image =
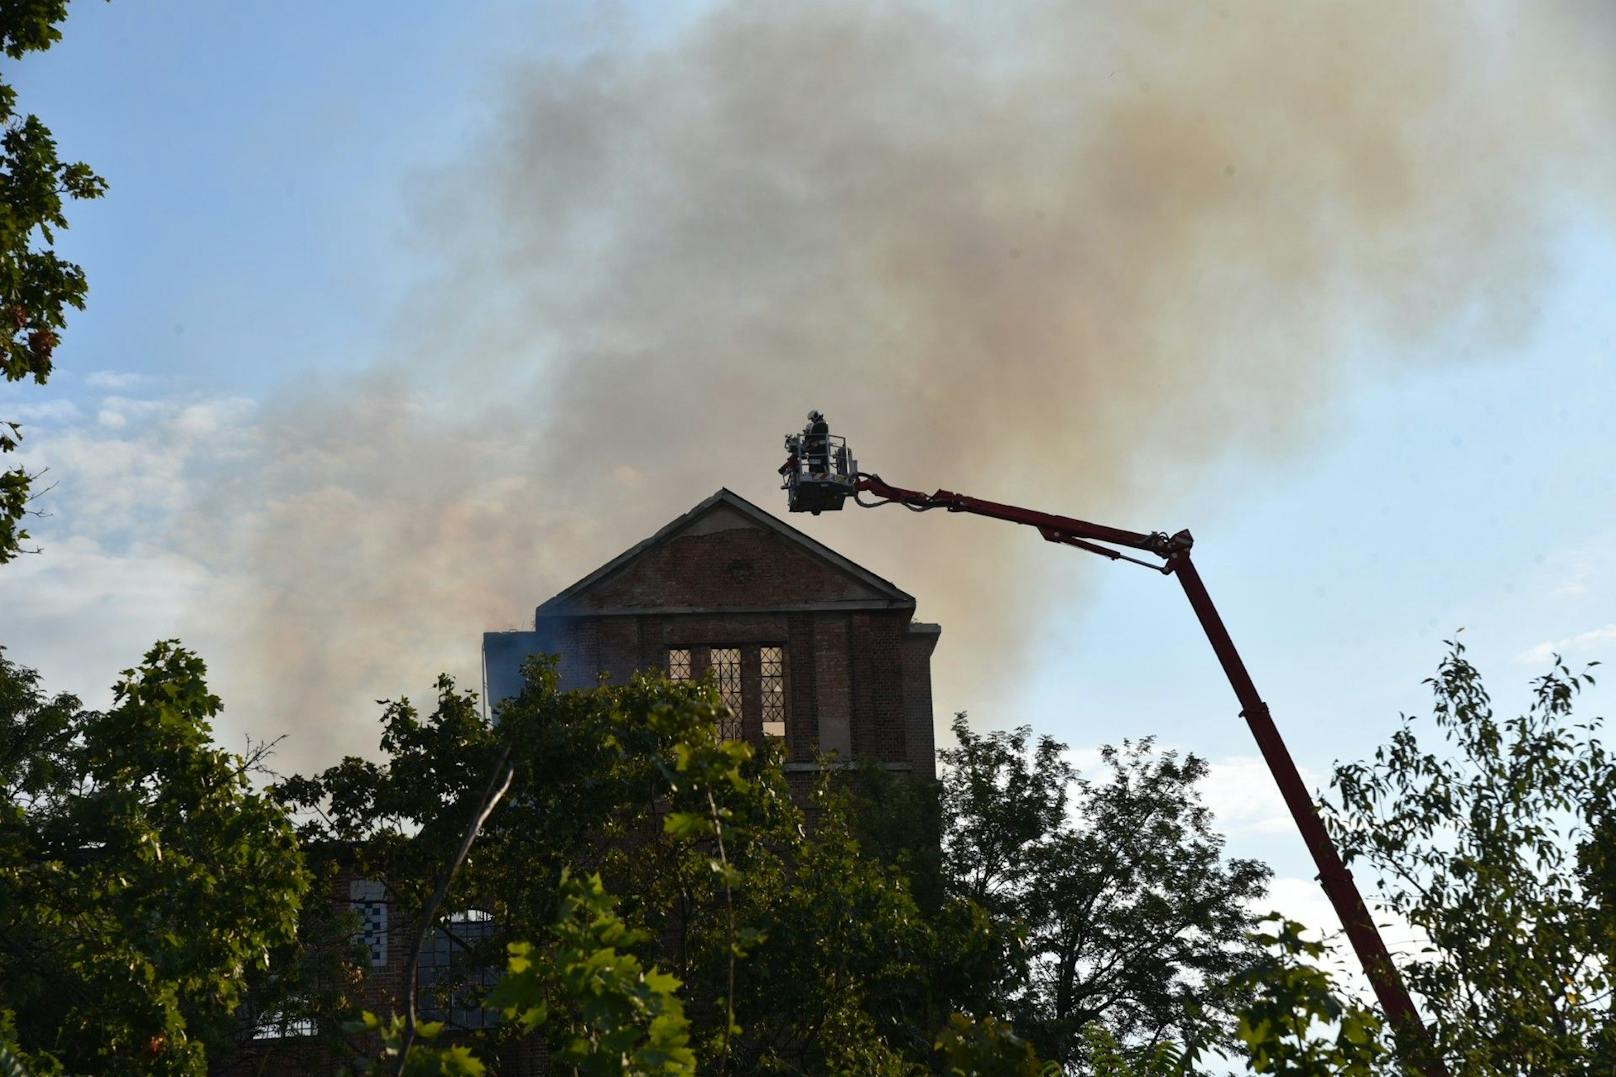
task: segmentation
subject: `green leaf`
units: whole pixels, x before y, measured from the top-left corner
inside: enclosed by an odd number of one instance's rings
[[[663,828],[665,833],[677,839],[686,840],[711,836],[713,832],[712,823],[706,816],[691,812],[670,812],[664,818]]]

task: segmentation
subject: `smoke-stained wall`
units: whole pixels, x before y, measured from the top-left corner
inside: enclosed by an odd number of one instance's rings
[[[602,678],[621,685],[641,670],[700,679],[712,669],[715,648],[733,652],[729,703],[735,727],[725,734],[763,744],[767,730],[764,708],[764,650],[775,652],[778,662],[767,671],[774,679],[787,767],[800,794],[807,794],[822,756],[874,760],[930,781],[935,774],[930,658],[941,632],[940,625],[914,622],[915,598],[726,490],[721,490],[658,532],[536,607],[533,631],[496,631],[483,634],[484,690],[496,716],[499,702],[521,691],[520,665],[532,654],[556,655],[559,687],[564,691],[591,687]],[[669,656],[676,649],[682,657],[677,669]]]

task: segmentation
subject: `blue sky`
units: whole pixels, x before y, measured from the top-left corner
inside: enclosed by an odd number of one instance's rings
[[[462,146],[479,121],[477,62],[510,28],[511,12],[425,6],[411,19],[386,18],[382,6],[360,4],[297,12],[263,5],[168,5],[157,7],[75,4],[61,46],[24,64],[17,79],[24,98],[48,116],[64,150],[89,156],[112,187],[105,201],[79,208],[63,246],[88,267],[98,282],[95,309],[76,325],[72,348],[152,375],[260,392],[299,366],[364,361],[370,339],[367,329],[396,298],[410,264],[400,223],[409,197],[399,169],[424,169]],[[72,352],[64,356],[64,378],[72,373]],[[470,92],[444,94],[445,84]]]
[[[1266,470],[1260,492],[1247,489],[1255,461],[1242,460],[1218,469],[1182,506],[1160,507],[1141,527],[1192,526],[1202,573],[1299,763],[1322,776],[1331,761],[1364,758],[1396,728],[1399,713],[1428,714],[1428,678],[1456,632],[1484,673],[1501,710],[1525,706],[1529,680],[1549,668],[1543,651],[1559,651],[1572,666],[1616,656],[1616,489],[1608,461],[1610,403],[1616,399],[1616,251],[1605,237],[1568,238],[1561,279],[1532,339],[1473,368],[1441,370],[1361,388],[1339,404],[1330,439],[1301,458]],[[1249,734],[1176,586],[1102,563],[1098,593],[1054,622],[1039,665],[1067,671],[1038,678],[1025,705],[1076,744],[1085,739],[1083,717],[1056,718],[1064,711],[1110,715],[1114,724],[1213,757],[1249,755]],[[1261,840],[1262,855],[1301,872],[1305,861],[1291,834]],[[1610,695],[1602,682],[1587,697],[1588,713],[1608,712]]]
[[[285,655],[336,655],[318,679],[332,710],[319,726],[295,726],[288,759],[305,766],[367,744],[376,695],[422,691],[437,668],[474,670],[478,629],[518,625],[534,604],[724,484],[783,512],[769,487],[776,440],[809,403],[849,419],[863,463],[908,486],[947,486],[1140,529],[1191,527],[1202,571],[1302,767],[1320,781],[1333,760],[1367,756],[1406,711],[1419,713],[1444,639],[1460,627],[1505,707],[1520,703],[1548,648],[1578,663],[1616,653],[1616,508],[1608,419],[1616,398],[1616,238],[1609,203],[1610,145],[1576,143],[1519,190],[1552,210],[1524,218],[1500,253],[1456,226],[1423,276],[1395,264],[1431,251],[1390,241],[1335,275],[1328,247],[1306,251],[1332,299],[1329,364],[1313,376],[1305,321],[1293,356],[1235,332],[1218,346],[1270,357],[1248,371],[1236,358],[1161,366],[1177,408],[1139,412],[1121,396],[1072,397],[1072,422],[1095,421],[1116,481],[1095,479],[1077,450],[1053,463],[1027,399],[977,416],[968,441],[1001,448],[970,467],[913,451],[914,431],[951,427],[951,411],[926,412],[932,384],[904,369],[878,392],[847,376],[803,381],[794,395],[744,369],[723,381],[746,436],[668,468],[620,446],[646,411],[592,412],[596,440],[567,424],[595,398],[566,356],[623,346],[600,295],[553,302],[549,275],[482,278],[551,234],[501,216],[545,201],[568,174],[543,151],[569,129],[540,125],[537,151],[500,125],[605,87],[629,99],[668,65],[699,83],[718,46],[682,49],[696,6],[529,11],[526,6],[77,4],[60,47],[18,68],[21,99],[111,182],[107,199],[75,208],[62,247],[90,273],[90,309],[73,320],[50,386],[0,386],[0,408],[29,422],[29,457],[60,484],[35,531],[46,550],[0,575],[10,654],[89,698],[158,637],[181,634],[208,657],[234,714],[224,733],[278,734],[274,701],[305,673]],[[973,629],[970,602],[948,597],[934,561],[965,557],[986,532],[961,520],[820,518],[805,527],[913,591],[946,628],[936,663],[1005,671],[939,676],[938,723],[961,707],[990,727],[1029,723],[1084,751],[1101,742],[1146,734],[1216,761],[1211,795],[1239,852],[1268,857],[1307,913],[1305,854],[1286,826],[1214,662],[1173,582],[1017,536],[996,541],[962,585],[1023,596]],[[617,271],[625,289],[657,296],[680,281],[613,246],[619,233],[695,248],[696,262],[742,297],[701,316],[757,334],[752,349],[845,339],[814,324],[739,313],[747,272],[768,278],[775,263],[757,258],[730,279],[705,217],[664,235],[604,194],[557,217],[556,245],[606,246],[599,263],[561,262],[559,274]],[[596,173],[666,217],[690,201],[677,181],[769,167],[768,150],[685,149],[646,119],[646,142],[609,143]],[[1390,332],[1408,279],[1444,278],[1473,257],[1488,267],[1414,333]],[[508,431],[533,384],[532,425],[565,445],[567,477],[532,485],[547,441],[478,443],[477,430]],[[323,607],[299,590],[346,591],[424,548],[420,570]],[[1598,118],[1612,111],[1608,81],[1581,85],[1568,58],[1562,99]],[[761,216],[747,241],[827,247],[806,210],[773,235]],[[1122,307],[1171,323],[1172,290],[1138,297],[1124,283]],[[863,306],[817,278],[789,293],[833,298],[855,335]],[[684,332],[645,302],[620,324]],[[503,331],[494,315],[531,306],[555,315]],[[933,328],[870,316],[881,331],[932,341]],[[1119,252],[1083,278],[1101,295],[1112,267],[1139,268]],[[987,202],[1021,196],[1008,173],[990,172]],[[1004,379],[1049,377],[1007,355]],[[1039,188],[1039,214],[1059,215],[1061,196]],[[360,559],[326,561],[333,542],[351,542]],[[1238,330],[1242,322],[1214,311],[1197,323]],[[1200,396],[1223,408],[1200,434]],[[1485,328],[1492,309],[1519,307],[1502,328]],[[958,250],[998,240],[961,229]],[[948,140],[913,143],[947,161]],[[399,424],[432,436],[391,442]],[[1212,273],[1198,260],[1177,284]],[[1008,631],[1015,655],[992,651]]]

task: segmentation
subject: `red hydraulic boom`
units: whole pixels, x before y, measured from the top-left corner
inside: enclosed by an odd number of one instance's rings
[[[1427,1074],[1445,1074],[1431,1047],[1429,1036],[1350,873],[1340,857],[1282,739],[1192,561],[1190,531],[1140,533],[971,497],[945,490],[926,493],[890,485],[876,475],[858,471],[844,441],[826,433],[787,437],[791,456],[781,468],[792,511],[838,510],[849,495],[864,508],[896,503],[917,511],[936,509],[985,516],[1035,528],[1045,540],[1136,563],[1177,578],[1228,679],[1254,737],[1318,869],[1318,877],[1404,1051]],[[1153,555],[1158,561],[1134,557],[1112,546]],[[865,501],[860,494],[870,494],[879,500]]]

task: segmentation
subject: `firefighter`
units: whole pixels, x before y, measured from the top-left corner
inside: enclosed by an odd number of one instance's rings
[[[829,470],[829,431],[828,424],[820,411],[816,409],[807,412],[808,424],[804,432],[804,454],[808,461],[810,473],[819,476],[825,476]]]

